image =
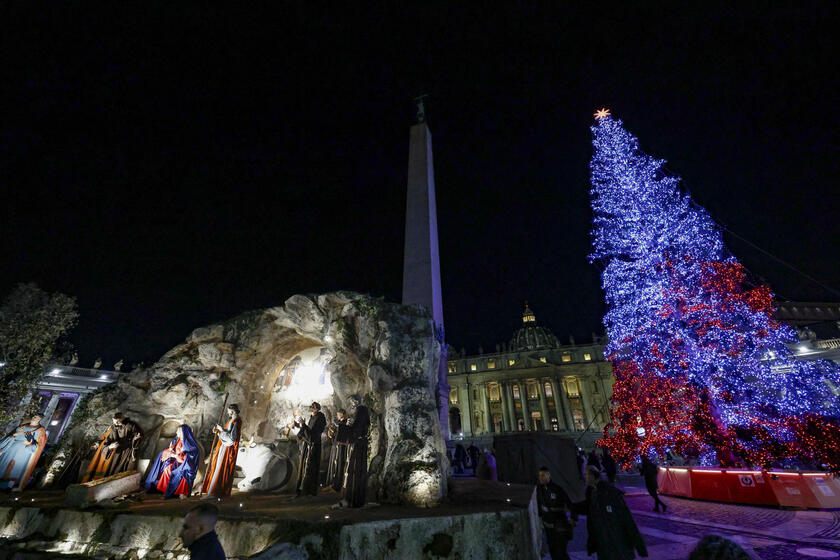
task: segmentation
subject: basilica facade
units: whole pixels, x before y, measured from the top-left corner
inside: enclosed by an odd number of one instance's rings
[[[513,335],[509,343],[498,346],[495,353],[480,353],[476,355],[450,354],[448,363],[450,431],[454,439],[486,439],[495,435],[528,431],[544,431],[563,432],[576,435],[582,447],[590,447],[599,436],[609,418],[609,399],[612,393],[613,377],[611,365],[603,357],[603,341],[596,337],[591,344],[562,344],[549,329],[538,324],[535,314],[526,304],[521,320],[523,324]]]

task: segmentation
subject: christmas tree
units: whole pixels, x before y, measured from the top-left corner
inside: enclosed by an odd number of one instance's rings
[[[813,433],[830,434],[839,426],[840,407],[833,393],[840,384],[840,367],[828,361],[798,362],[787,345],[797,339],[792,329],[774,319],[773,294],[767,286],[756,283],[726,247],[715,221],[680,188],[679,179],[664,171],[664,163],[640,151],[637,140],[605,110],[596,112],[597,124],[592,127],[594,152],[590,165],[594,219],[592,260],[604,264],[602,278],[608,309],[604,321],[610,341],[605,351],[616,375],[610,424],[601,443],[627,463],[643,452],[674,452],[699,458],[702,464],[732,464],[743,460],[762,465],[774,459],[793,458],[823,463],[840,470],[840,442],[837,436],[816,447]]]

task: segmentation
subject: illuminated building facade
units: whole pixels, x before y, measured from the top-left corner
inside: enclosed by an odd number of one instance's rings
[[[450,428],[454,438],[472,438],[485,439],[499,434],[529,431],[551,431],[575,434],[583,447],[591,446],[600,434],[609,417],[608,404],[612,391],[613,378],[611,365],[603,357],[603,340],[596,340],[589,344],[561,344],[550,330],[538,324],[535,314],[527,304],[522,316],[522,325],[513,335],[509,344],[498,347],[496,353],[482,353],[471,356],[452,354],[448,364],[448,379],[450,386]]]
[[[35,401],[39,412],[44,416],[42,423],[46,428],[48,433],[48,444],[56,443],[68,424],[71,416],[82,396],[113,382],[123,373],[98,369],[89,369],[66,365],[51,364],[47,367],[43,377],[39,382],[37,388],[29,398],[29,402]]]

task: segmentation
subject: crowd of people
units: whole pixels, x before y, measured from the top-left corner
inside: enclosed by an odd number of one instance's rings
[[[644,540],[624,499],[624,492],[615,485],[618,470],[618,466],[607,450],[593,450],[587,455],[579,448],[576,458],[579,473],[585,484],[584,501],[574,503],[563,488],[551,480],[550,468],[543,466],[538,470],[536,493],[539,515],[544,531],[544,544],[551,560],[564,560],[569,558],[568,545],[573,539],[579,516],[586,516],[586,549],[588,555],[596,554],[597,560],[631,560],[637,556],[648,557],[648,552]],[[725,558],[732,560],[746,560],[750,558],[737,543],[715,535],[711,535],[702,539],[691,554],[688,560],[707,560]],[[658,496],[657,465],[650,457],[642,455],[639,471],[648,492],[654,501],[654,511],[665,513],[668,507]]]

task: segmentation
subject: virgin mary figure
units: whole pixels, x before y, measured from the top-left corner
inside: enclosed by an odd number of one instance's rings
[[[152,463],[144,484],[147,491],[164,493],[166,499],[176,495],[183,500],[189,496],[196,476],[200,459],[200,450],[188,425],[183,424],[176,430],[176,436],[167,448],[162,451]]]

